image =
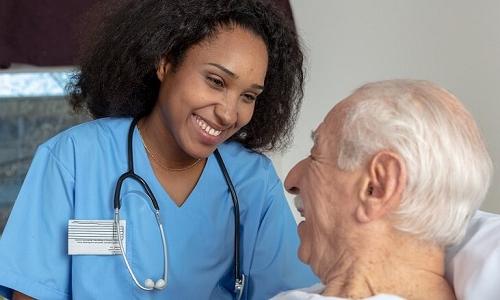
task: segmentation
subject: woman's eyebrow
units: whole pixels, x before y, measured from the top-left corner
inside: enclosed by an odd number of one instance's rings
[[[219,69],[228,75],[235,79],[237,79],[240,77],[228,69],[221,65],[214,63],[209,63],[207,64],[215,67]]]
[[[231,77],[235,79],[238,79],[239,77],[238,75],[221,65],[216,63],[209,63],[207,64],[215,67],[219,69]],[[257,84],[252,84],[252,88],[258,89],[260,90],[264,90],[264,86]]]

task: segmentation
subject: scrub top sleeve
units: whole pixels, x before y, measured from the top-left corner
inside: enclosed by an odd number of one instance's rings
[[[42,146],[37,151],[20,191],[0,241],[0,295],[11,298],[12,290],[16,290],[35,298],[42,299],[70,299],[70,270],[71,260],[67,253],[67,225],[73,210],[73,195],[74,179],[70,170],[63,165],[62,160],[56,158],[49,148]]]
[[[254,249],[253,258],[249,273],[249,280],[247,290],[247,299],[257,300],[258,299],[268,299],[282,291],[306,287],[320,281],[312,272],[308,266],[299,261],[297,255],[298,245],[297,226],[284,195],[283,189],[280,181],[276,178],[276,182],[268,193],[268,206],[262,219],[258,233],[256,244]]]

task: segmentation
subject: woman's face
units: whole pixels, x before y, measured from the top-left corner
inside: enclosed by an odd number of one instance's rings
[[[162,60],[158,68],[157,75],[161,82],[158,99],[153,112],[163,124],[168,143],[175,143],[181,152],[191,157],[200,158],[209,156],[215,149],[217,145],[228,139],[251,120],[257,96],[262,92],[268,64],[268,55],[266,46],[262,39],[253,33],[238,26],[221,28],[217,35],[191,47],[186,51],[183,61],[175,67],[166,59]]]

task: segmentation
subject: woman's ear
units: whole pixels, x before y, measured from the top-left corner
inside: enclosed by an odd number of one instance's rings
[[[162,56],[158,64],[156,74],[157,72],[157,77],[161,83],[162,82],[165,80],[165,79],[168,72],[172,67],[170,62],[167,58],[166,56]]]
[[[369,222],[385,216],[399,206],[404,189],[406,185],[406,168],[403,159],[397,154],[391,151],[383,150],[374,155],[370,161],[368,167],[367,174],[361,185],[359,197],[360,201],[356,211],[356,216],[359,222]]]

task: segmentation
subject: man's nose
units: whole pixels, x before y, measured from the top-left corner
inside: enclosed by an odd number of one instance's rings
[[[289,171],[289,172],[286,177],[284,183],[285,189],[286,189],[288,193],[292,194],[297,195],[300,193],[299,183],[301,166],[302,161],[298,163]]]
[[[236,123],[238,118],[238,102],[239,96],[228,94],[226,94],[224,98],[216,105],[215,110],[215,114],[222,126],[229,126]]]

